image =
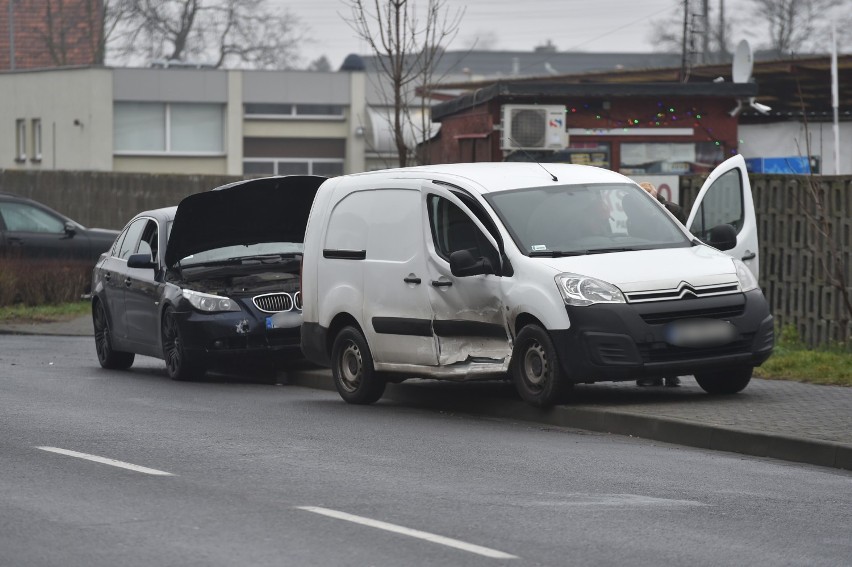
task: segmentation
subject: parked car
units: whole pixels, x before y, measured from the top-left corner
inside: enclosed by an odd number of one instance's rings
[[[142,212],[130,220],[110,250],[101,256],[92,274],[92,310],[97,356],[102,367],[123,369],[131,366],[137,353],[164,359],[169,376],[177,381],[201,376],[210,365],[242,357],[301,358],[299,334],[301,319],[299,272],[306,221],[316,190],[326,178],[309,176],[293,176],[246,180],[184,198],[178,206]]]
[[[347,403],[371,403],[381,398],[387,381],[411,376],[458,380],[511,377],[521,398],[543,407],[566,400],[573,384],[692,374],[707,393],[732,394],[748,386],[753,370],[770,356],[774,346],[773,318],[757,282],[757,231],[750,187],[743,158],[737,155],[720,165],[710,176],[693,206],[686,229],[657,201],[626,176],[591,166],[526,163],[483,163],[424,166],[338,177],[325,182],[317,194],[306,233],[302,276],[303,308],[302,349],[308,360],[331,367],[336,388]]]
[[[100,255],[112,245],[119,231],[95,228],[87,228],[45,205],[30,199],[6,193],[0,193],[0,254],[10,257],[26,259],[57,259],[81,261],[94,265]]]

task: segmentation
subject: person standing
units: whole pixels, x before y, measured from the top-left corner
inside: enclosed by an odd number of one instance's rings
[[[648,182],[643,182],[638,184],[648,193],[659,201],[682,224],[686,224],[686,217],[683,208],[673,202],[666,200],[663,196],[659,194],[654,185]],[[637,380],[637,386],[643,387],[658,386],[677,387],[681,384],[680,378],[676,376],[668,376],[664,378],[655,377],[649,378],[644,378]]]

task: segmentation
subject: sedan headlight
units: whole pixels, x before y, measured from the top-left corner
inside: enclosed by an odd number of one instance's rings
[[[241,311],[240,306],[234,301],[227,297],[218,296],[194,291],[187,289],[182,289],[182,295],[194,308],[202,312],[209,313],[233,311]]]
[[[621,291],[615,286],[607,282],[578,274],[568,273],[563,273],[556,276],[555,280],[566,305],[579,306],[584,306],[599,303],[625,303],[625,299]]]
[[[742,291],[747,292],[758,288],[758,281],[747,266],[740,260],[736,258],[733,258],[733,262],[735,266],[736,272]]]

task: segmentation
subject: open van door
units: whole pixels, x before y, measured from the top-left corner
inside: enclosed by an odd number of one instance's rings
[[[740,258],[752,272],[755,277],[759,279],[759,255],[757,225],[751,188],[744,159],[740,154],[730,158],[715,168],[703,185],[692,207],[686,226],[689,231],[704,242],[708,242],[711,229],[719,225],[726,224],[733,226],[737,234],[736,246],[724,252],[733,257]]]

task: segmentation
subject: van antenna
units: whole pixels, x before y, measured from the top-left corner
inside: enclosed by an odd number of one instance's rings
[[[517,148],[521,151],[532,161],[536,163],[540,167],[551,177],[553,182],[558,182],[558,178],[544,167],[543,165],[523,148]],[[510,136],[506,137],[514,144],[518,146],[520,145]]]

